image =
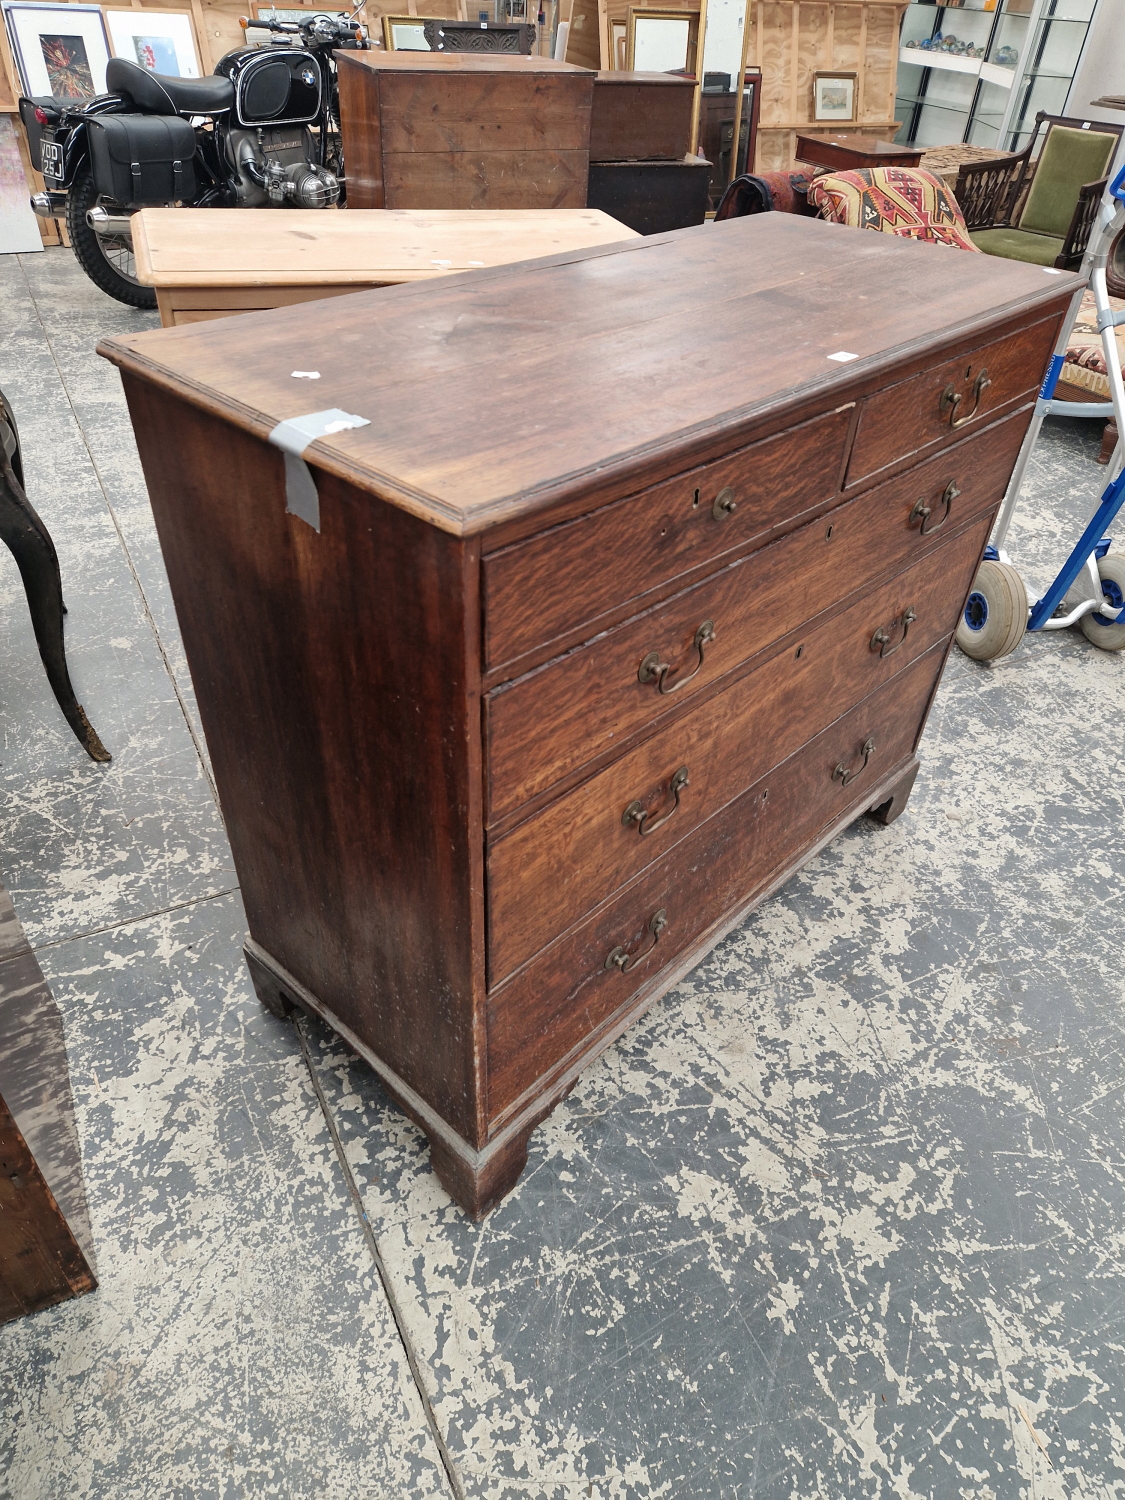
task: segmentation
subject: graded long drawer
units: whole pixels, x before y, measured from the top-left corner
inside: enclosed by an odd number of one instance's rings
[[[490,995],[486,1004],[490,1079],[489,1114],[494,1121],[628,1002],[638,989],[728,912],[764,888],[813,844],[817,834],[851,809],[862,811],[879,780],[907,760],[915,745],[944,660],[945,642],[937,645],[746,792]]]
[[[851,488],[908,455],[924,456],[933,449],[954,442],[961,433],[980,430],[1022,397],[1030,397],[1037,391],[1056,339],[1060,320],[1056,315],[875,393],[863,400],[848,466],[847,487]]]
[[[559,637],[705,563],[832,499],[836,494],[854,402],[832,411],[587,515],[565,523],[485,557],[483,567],[486,663],[493,667]]]
[[[677,720],[498,840],[488,855],[489,981],[495,985],[598,903],[679,842],[760,777],[952,631],[986,541],[992,514],[814,631],[785,653],[775,656],[688,715]]]
[[[726,567],[660,605],[486,697],[490,822],[515,808],[693,697],[699,690],[881,576],[899,570],[929,546],[939,525],[958,525],[990,510],[1002,497],[1027,423],[1022,412],[980,433],[936,458],[824,514],[817,520]]]

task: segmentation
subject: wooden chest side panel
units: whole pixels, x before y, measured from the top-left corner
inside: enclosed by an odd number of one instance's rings
[[[488,152],[403,153],[387,154],[384,159],[385,206],[392,209],[450,208],[455,209],[575,209],[587,206],[588,157],[585,151],[543,151],[525,152],[498,151]]]
[[[529,73],[526,77],[490,74],[464,74],[442,77],[431,75],[382,75],[380,124],[383,152],[388,156],[406,153],[509,152],[588,152],[593,78],[581,73],[557,75]]]
[[[474,995],[483,983],[483,876],[480,838],[477,560],[471,547],[318,471],[321,531],[286,513],[282,453],[128,375],[125,387],[253,938],[337,1015],[470,1142],[479,1139],[480,1050],[474,1024]]]
[[[347,207],[355,209],[380,209],[386,207],[383,174],[383,151],[379,113],[379,81],[376,73],[349,63],[346,55],[341,55],[338,70],[338,83],[342,144],[346,166]]]

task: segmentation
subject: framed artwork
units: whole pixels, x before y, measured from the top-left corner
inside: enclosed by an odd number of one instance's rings
[[[53,94],[70,98],[91,98],[106,91],[105,72],[110,53],[102,11],[97,5],[42,4],[29,0],[3,0],[4,21],[24,92],[29,95]]]
[[[190,11],[127,9],[106,9],[104,13],[108,29],[111,49],[114,56],[128,60],[156,73],[173,77],[196,78],[201,76]]]
[[[431,50],[424,34],[425,21],[430,18],[421,16],[383,15],[381,19],[382,24],[384,47],[389,51],[408,50],[427,51]]]
[[[815,72],[813,81],[814,97],[814,119],[818,121],[854,121],[856,117],[856,89],[857,75],[853,72]]]

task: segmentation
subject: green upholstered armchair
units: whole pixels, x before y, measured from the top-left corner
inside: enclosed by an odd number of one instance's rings
[[[1001,160],[967,164],[960,169],[955,192],[973,242],[987,254],[1071,270],[1081,263],[1115,151],[1125,126],[1039,114],[1031,140],[1024,151]],[[1036,163],[1031,160],[1044,125],[1045,129]]]

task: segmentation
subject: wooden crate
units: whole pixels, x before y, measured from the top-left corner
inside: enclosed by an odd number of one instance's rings
[[[796,134],[868,134],[890,141],[902,123],[894,120],[899,26],[905,0],[762,0],[750,8],[746,61],[762,70],[762,94],[755,166],[758,171],[788,169],[796,160]],[[853,122],[813,120],[813,78],[816,71],[854,71],[857,76],[857,119]]]

